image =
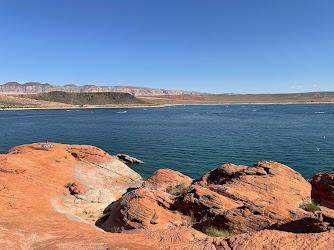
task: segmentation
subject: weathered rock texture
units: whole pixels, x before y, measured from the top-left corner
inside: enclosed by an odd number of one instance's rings
[[[116,157],[121,161],[124,163],[129,164],[143,164],[144,162],[138,159],[125,154],[117,154]]]
[[[166,228],[172,226],[180,226],[182,223],[187,222],[187,217],[178,212],[174,213],[170,208],[173,196],[164,192],[149,190],[145,188],[141,188],[125,195],[120,199],[109,206],[105,209],[104,213],[107,214],[106,217],[98,221],[96,225],[107,231],[118,229],[126,229],[148,228],[155,227],[163,225]]]
[[[312,199],[313,199],[315,203],[334,209],[334,173],[319,173],[312,177],[311,181],[312,187]]]
[[[212,170],[199,179],[198,184],[219,194],[229,198],[229,202],[224,203],[241,202],[241,205],[225,211],[219,210],[219,215],[215,214],[209,214],[210,219],[194,225],[197,229],[202,229],[210,225],[238,233],[242,233],[261,230],[269,227],[283,220],[295,220],[306,217],[305,212],[296,206],[295,204],[310,197],[311,185],[298,173],[285,165],[274,162],[262,161],[250,167],[227,164]]]
[[[96,224],[106,230],[115,227],[126,229],[143,228],[164,228],[168,226],[177,226],[181,224],[192,224],[194,228],[203,231],[212,226],[218,229],[227,230],[237,234],[270,229],[299,233],[324,232],[330,230],[332,224],[324,219],[320,214],[315,214],[305,211],[297,206],[298,203],[310,198],[311,190],[311,185],[298,173],[285,165],[268,161],[263,161],[255,164],[251,167],[228,164],[212,170],[195,182],[178,172],[170,170],[157,170],[152,177],[143,183],[142,188],[124,196],[109,206],[105,211],[106,216]],[[192,186],[181,195],[173,196],[155,190],[166,190],[167,186],[174,184],[174,186],[181,183],[185,183]],[[152,220],[151,218],[164,218],[167,214],[169,219]],[[181,214],[188,217],[188,223],[186,219],[180,220]],[[145,204],[150,204],[147,208]]]
[[[92,146],[80,145],[66,145],[54,143],[48,143],[54,147],[45,148],[45,142],[20,146],[11,149],[6,155],[0,155],[0,247],[6,249],[59,248],[63,249],[70,248],[73,243],[79,248],[106,248],[109,244],[107,239],[96,242],[94,238],[103,238],[103,234],[95,229],[91,225],[78,221],[83,221],[94,224],[105,207],[111,202],[119,198],[129,188],[142,185],[141,177],[128,167],[102,150]],[[68,240],[63,239],[68,236]]]
[[[150,189],[166,191],[166,188],[172,186],[176,186],[182,184],[186,186],[190,186],[192,183],[193,179],[189,178],[191,177],[186,176],[181,173],[177,171],[174,171],[170,169],[160,169],[156,171],[155,171],[151,177],[142,184],[143,187],[146,187]]]
[[[260,162],[251,167],[232,165],[225,165],[211,171],[195,182],[179,173],[171,170],[159,171],[141,187],[131,192],[136,187],[141,185],[140,177],[125,165],[102,150],[92,146],[52,144],[54,148],[45,148],[39,143],[14,147],[5,155],[0,155],[0,247],[6,249],[195,249],[334,249],[334,243],[334,210],[321,206],[322,211],[315,213],[307,212],[294,205],[310,196],[310,185],[297,173],[284,165],[272,162]],[[195,228],[205,231],[205,226],[213,226],[234,231],[237,235],[227,238],[211,238]],[[190,185],[190,189],[176,196],[158,190],[161,183],[161,190],[168,185],[177,186],[185,182]],[[126,233],[107,233],[92,226],[95,222],[107,231],[118,231],[129,229]],[[105,215],[98,221],[98,217],[106,206]]]

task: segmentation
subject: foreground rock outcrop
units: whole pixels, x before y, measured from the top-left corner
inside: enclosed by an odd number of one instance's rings
[[[332,214],[327,211],[314,213],[303,209],[298,205],[309,201],[311,194],[311,184],[304,179],[299,173],[282,164],[269,161],[263,161],[255,164],[251,167],[231,164],[226,164],[210,171],[199,179],[193,181],[180,173],[172,170],[157,170],[152,177],[143,183],[142,187],[124,196],[107,207],[104,218],[98,221],[96,225],[107,231],[114,227],[119,230],[138,229],[148,229],[152,228],[161,229],[169,228],[174,229],[181,225],[191,227],[203,232],[212,227],[219,230],[225,230],[237,236],[262,231],[267,229],[283,231],[293,233],[329,233],[333,231],[334,222]],[[188,186],[182,193],[168,194],[170,185],[178,187],[181,183]],[[226,240],[216,244],[225,247]],[[268,238],[272,231],[266,231]],[[231,246],[231,237],[227,246]]]
[[[186,176],[181,173],[177,171],[174,171],[170,169],[160,169],[156,171],[155,171],[151,177],[142,184],[143,187],[146,187],[153,190],[161,190],[166,191],[166,188],[170,187],[174,187],[178,185],[183,184],[186,186],[190,186],[194,180],[187,176]]]
[[[310,198],[311,185],[298,173],[285,165],[274,162],[263,161],[255,164],[251,167],[242,166],[238,166],[231,164],[227,164],[212,170],[201,178],[199,179],[198,184],[212,191],[229,198],[234,202],[236,201],[241,202],[240,206],[221,213],[221,209],[218,215],[212,218],[213,214],[209,214],[210,220],[199,223],[196,227],[200,229],[209,225],[213,225],[218,228],[229,230],[235,233],[243,233],[265,229],[283,220],[288,221],[293,221],[307,216],[304,211],[296,206],[297,203],[306,199]]]
[[[312,187],[312,199],[318,204],[334,209],[334,173],[319,173],[312,177],[311,181]]]
[[[129,164],[127,163],[134,164],[143,164],[144,162],[138,159],[125,154],[117,154],[116,156],[118,159],[124,163]]]
[[[52,147],[43,147],[41,143],[15,147],[6,154],[0,156],[0,244],[3,249],[114,249],[225,249],[334,249],[334,212],[331,208],[330,196],[325,192],[331,192],[331,174],[320,174],[313,178],[312,185],[303,179],[301,175],[285,165],[267,161],[257,163],[250,167],[230,164],[226,164],[210,171],[196,181],[176,171],[170,170],[158,170],[144,183],[140,176],[117,159],[102,150],[92,146],[49,143]],[[311,195],[311,187],[313,200],[320,197],[321,211],[312,212],[302,209],[300,205],[307,203]],[[210,227],[229,231],[230,237],[211,237],[205,234]],[[106,231],[99,230],[94,223]]]

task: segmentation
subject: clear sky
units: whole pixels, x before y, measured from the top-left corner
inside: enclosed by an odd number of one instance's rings
[[[119,85],[139,86],[157,88],[191,90],[215,93],[277,93],[319,91],[334,91],[334,0],[328,0],[116,0],[0,0],[0,85],[10,81],[26,82],[35,81],[57,85],[72,84],[82,85],[89,84],[112,86]]]

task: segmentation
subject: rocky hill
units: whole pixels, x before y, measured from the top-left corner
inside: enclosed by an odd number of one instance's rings
[[[67,85],[61,86],[52,85],[47,83],[43,84],[38,82],[29,82],[22,84],[15,82],[9,82],[0,86],[0,92],[11,93],[46,93],[54,91],[61,91],[75,93],[81,93],[104,92],[115,92],[128,93],[134,96],[145,96],[168,95],[199,95],[202,93],[192,91],[174,90],[156,89],[143,87],[123,86],[100,86],[90,85],[78,86],[74,84]]]
[[[145,181],[115,156],[111,156],[99,148],[85,145],[70,145],[54,143],[37,143],[15,147],[4,155],[0,155],[0,246],[4,249],[180,249],[334,249],[334,199],[333,195],[334,173],[319,174],[314,176],[309,183],[301,175],[287,166],[275,162],[265,161],[259,162],[250,167],[239,165],[227,164],[209,171],[196,181],[176,171],[167,169],[156,171],[151,178]],[[318,205],[312,204],[311,197]]]
[[[60,91],[54,91],[48,93],[30,94],[23,96],[31,99],[51,102],[55,102],[68,104],[75,105],[99,105],[118,104],[116,105],[123,104],[147,104],[147,102],[138,99],[130,94],[126,93],[103,92],[91,93],[71,93]]]

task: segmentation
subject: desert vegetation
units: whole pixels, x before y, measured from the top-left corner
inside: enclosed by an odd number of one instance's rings
[[[166,192],[173,195],[177,195],[175,196],[181,195],[189,191],[189,186],[185,185],[187,184],[182,183],[181,184],[174,186],[169,186],[166,188]]]
[[[232,236],[235,234],[226,230],[220,230],[212,226],[211,226],[207,228],[206,228],[204,232],[208,235],[214,237],[223,237],[227,238]]]

